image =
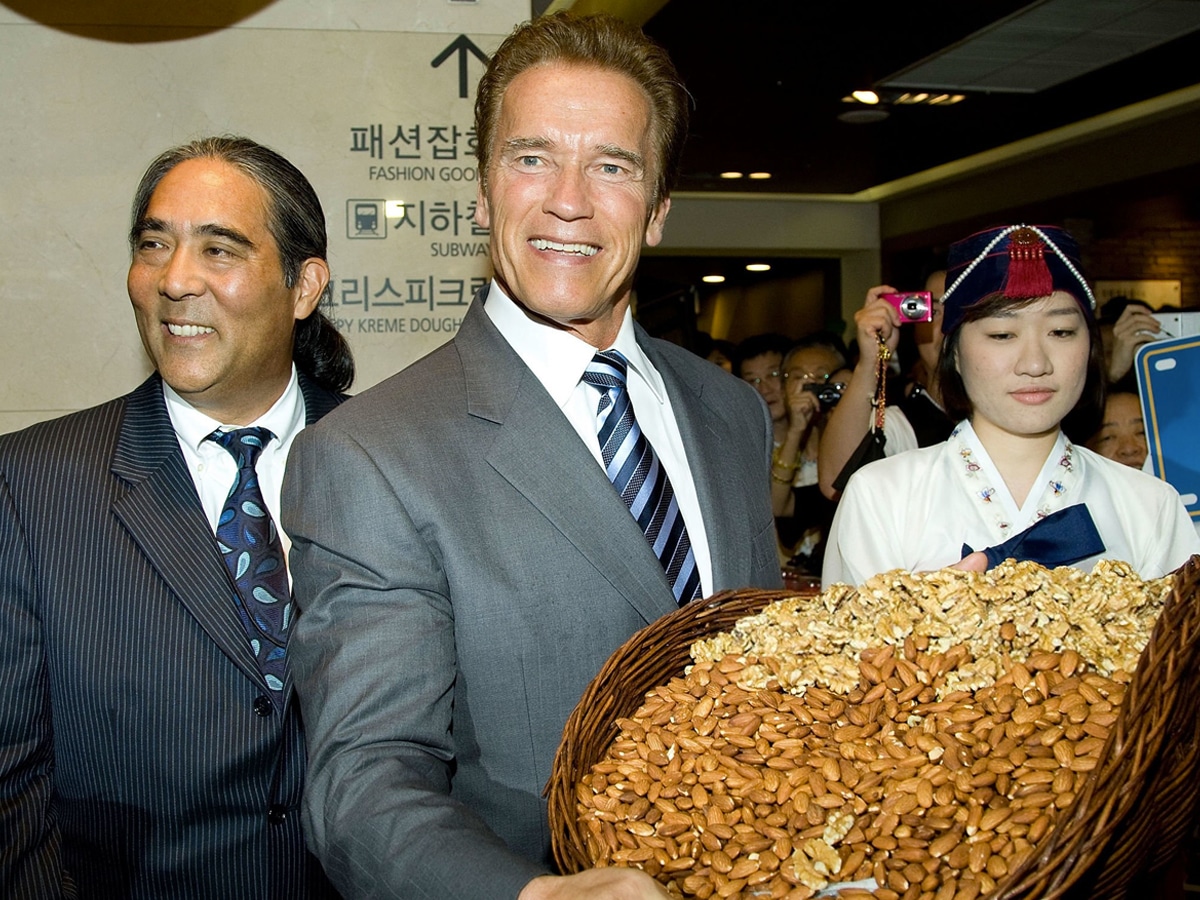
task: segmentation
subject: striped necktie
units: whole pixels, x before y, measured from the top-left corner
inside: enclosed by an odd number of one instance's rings
[[[239,618],[248,637],[259,667],[276,698],[283,689],[286,646],[293,610],[290,589],[280,540],[262,495],[255,466],[261,452],[274,435],[267,428],[251,427],[226,432],[216,431],[208,437],[232,455],[238,466],[238,472],[218,521],[216,532],[218,545],[237,589],[235,597]]]
[[[642,530],[664,569],[677,602],[683,604],[699,596],[700,577],[685,524],[666,471],[637,423],[626,385],[627,361],[619,351],[607,350],[596,354],[585,370],[581,380],[601,390],[597,413],[598,438],[607,475]]]

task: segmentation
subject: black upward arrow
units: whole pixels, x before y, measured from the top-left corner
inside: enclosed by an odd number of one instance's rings
[[[486,65],[489,61],[489,57],[482,51],[465,35],[459,35],[454,41],[431,61],[431,66],[436,69],[453,54],[457,52],[458,56],[459,76],[459,98],[468,98],[468,53],[472,54]]]

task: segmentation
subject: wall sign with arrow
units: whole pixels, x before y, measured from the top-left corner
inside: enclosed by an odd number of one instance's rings
[[[464,34],[461,34],[431,61],[431,67],[438,68],[452,55],[458,53],[459,98],[468,98],[470,83],[468,76],[468,55],[473,55],[486,66],[490,58]]]

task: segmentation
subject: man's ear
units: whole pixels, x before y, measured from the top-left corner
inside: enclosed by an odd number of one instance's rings
[[[490,228],[490,210],[484,185],[481,183],[478,187],[476,205],[474,215],[474,222],[480,227],[485,229]]]
[[[648,220],[645,232],[645,244],[652,247],[658,245],[662,239],[665,221],[671,205],[670,197],[668,196],[658,203],[652,211]]]
[[[301,265],[296,285],[298,289],[294,306],[294,316],[298,321],[307,318],[317,306],[330,280],[330,271],[326,260],[314,257],[305,260]]]

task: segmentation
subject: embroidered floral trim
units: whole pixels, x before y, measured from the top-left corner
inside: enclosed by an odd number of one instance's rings
[[[1014,523],[1007,521],[1003,503],[993,502],[997,489],[992,483],[995,473],[986,473],[977,458],[973,449],[961,435],[968,423],[964,421],[957,425],[950,436],[950,440],[957,440],[959,455],[963,463],[963,471],[972,494],[977,497],[987,510],[987,514],[999,530],[1003,540],[1010,536]],[[1076,477],[1073,460],[1074,446],[1068,441],[1051,477],[1043,488],[1036,511],[1035,521],[1039,521],[1051,513],[1063,508],[1070,487]]]

